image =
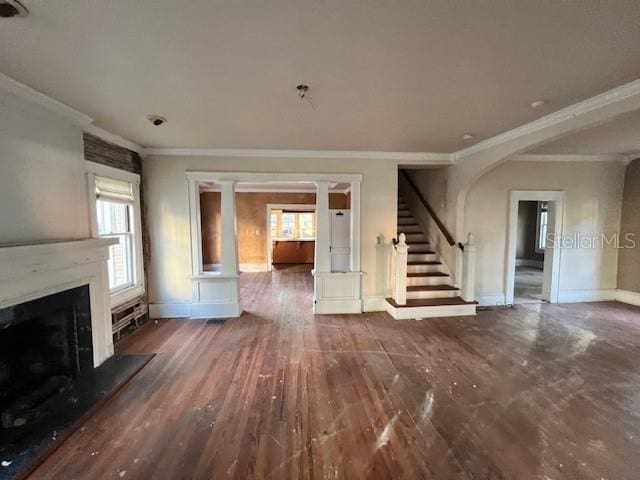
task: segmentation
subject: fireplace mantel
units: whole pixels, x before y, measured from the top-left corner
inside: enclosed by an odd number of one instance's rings
[[[83,285],[89,285],[90,291],[91,314],[94,366],[98,366],[113,354],[113,348],[107,263],[110,244],[118,243],[116,239],[92,238],[88,239],[58,242],[0,246],[0,308],[22,303],[73,288]]]

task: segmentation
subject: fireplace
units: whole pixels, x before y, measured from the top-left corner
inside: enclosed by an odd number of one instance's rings
[[[16,429],[35,422],[47,412],[47,405],[59,394],[65,391],[82,372],[93,368],[93,352],[89,285],[84,285],[30,301],[0,309],[0,428],[5,431],[5,438],[9,430]]]

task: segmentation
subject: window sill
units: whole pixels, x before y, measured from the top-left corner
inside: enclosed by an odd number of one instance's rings
[[[144,294],[145,290],[143,285],[135,285],[115,292],[110,295],[111,302],[111,307],[112,309],[139,296]]]

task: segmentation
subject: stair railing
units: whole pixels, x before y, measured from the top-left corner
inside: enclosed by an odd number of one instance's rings
[[[394,263],[394,278],[393,299],[397,305],[406,305],[407,287],[407,270],[408,246],[406,243],[406,237],[404,233],[400,233],[397,241],[394,245],[393,251]]]

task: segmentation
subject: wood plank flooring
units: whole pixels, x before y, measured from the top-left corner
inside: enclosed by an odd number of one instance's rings
[[[207,326],[201,321],[174,319],[150,323],[122,343],[124,352],[158,352],[150,364],[62,445],[30,478],[74,479],[188,479],[193,478],[328,479],[639,479],[640,475],[640,309],[616,303],[572,304],[480,312],[476,317],[397,321],[386,314],[315,316],[311,314],[311,278],[308,273],[285,271],[242,275],[242,295],[247,313],[222,325]]]

